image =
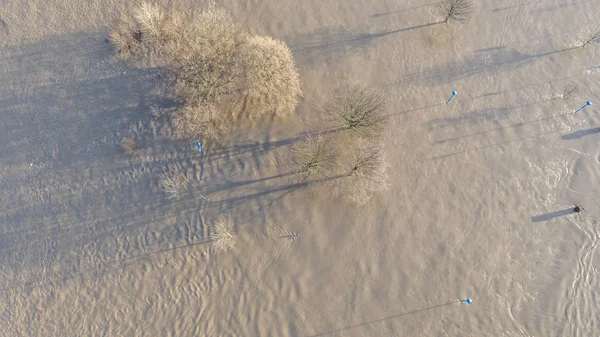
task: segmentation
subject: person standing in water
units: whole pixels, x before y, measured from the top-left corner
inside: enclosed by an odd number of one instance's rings
[[[579,205],[575,205],[575,208],[574,206],[573,210],[575,213],[579,213],[585,209],[583,207]]]

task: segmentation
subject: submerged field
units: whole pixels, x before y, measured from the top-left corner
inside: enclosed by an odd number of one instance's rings
[[[237,23],[252,33],[269,35],[286,42],[295,56],[304,94],[296,113],[288,118],[248,123],[240,118],[221,145],[210,144],[202,158],[191,141],[174,140],[171,120],[154,112],[175,106],[160,69],[149,65],[140,67],[114,57],[106,27],[131,7],[120,1],[6,1],[0,7],[0,266],[0,331],[6,336],[593,336],[600,327],[596,289],[600,284],[598,272],[600,161],[598,41],[578,49],[582,31],[595,25],[595,2],[582,0],[478,1],[471,19],[462,25],[440,23],[431,1],[222,0],[216,4],[230,10]],[[384,92],[390,107],[384,140],[389,162],[390,188],[360,208],[328,193],[328,185],[306,187],[287,178],[284,159],[302,133],[321,129],[319,116],[331,88],[344,81],[359,81]],[[211,241],[211,226],[221,214],[230,214],[239,227],[234,248],[219,253]],[[178,200],[169,199],[157,185],[162,174],[174,170],[184,173],[194,183]],[[139,158],[126,155],[120,145],[125,136],[135,138],[140,148]],[[564,85],[577,83],[580,96],[570,104],[562,98]],[[195,9],[196,1],[159,1],[179,10]],[[586,207],[580,215],[567,212],[576,203]],[[458,305],[456,299],[471,297],[475,303]],[[449,104],[444,104],[454,89],[459,93]],[[593,105],[573,114],[588,99]]]

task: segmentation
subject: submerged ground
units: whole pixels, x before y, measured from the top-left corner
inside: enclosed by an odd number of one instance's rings
[[[0,7],[0,227],[0,329],[7,336],[591,336],[599,330],[598,269],[600,161],[598,104],[598,43],[575,49],[581,29],[594,24],[595,2],[570,0],[512,1],[478,0],[473,18],[463,26],[439,24],[431,1],[223,0],[216,3],[229,9],[242,26],[254,33],[268,34],[287,42],[296,57],[305,94],[296,118],[265,125],[241,125],[228,141],[200,158],[190,142],[172,141],[169,119],[151,114],[152,108],[171,106],[158,69],[134,67],[113,57],[106,29],[128,6],[119,1],[6,1]],[[390,121],[385,145],[390,156],[391,189],[360,210],[318,189],[296,188],[285,179],[281,161],[299,133],[320,128],[317,119],[328,89],[345,80],[354,80],[382,89],[390,100]],[[209,226],[220,213],[230,213],[242,226],[235,250],[217,255],[208,243]],[[194,187],[182,200],[171,201],[156,187],[160,174],[178,167],[196,180]],[[138,139],[143,152],[140,160],[126,156],[118,144],[124,136]],[[580,87],[580,98],[569,105],[560,98],[565,85],[573,81]],[[194,1],[168,1],[174,9],[194,8]],[[586,210],[578,215],[562,211],[581,203]],[[472,305],[455,305],[457,298],[473,297]],[[573,114],[587,99],[597,104]],[[459,92],[450,105],[443,105],[453,89]],[[290,241],[289,233],[299,233],[298,240]]]

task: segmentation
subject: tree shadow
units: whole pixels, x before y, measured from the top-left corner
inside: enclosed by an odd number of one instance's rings
[[[158,88],[156,78],[162,75],[159,68],[133,68],[119,61],[107,65],[106,59],[110,58],[112,48],[104,42],[104,35],[97,33],[79,33],[71,35],[52,37],[42,42],[17,46],[9,49],[3,61],[14,70],[15,75],[6,77],[7,85],[16,87],[13,93],[0,93],[0,99],[7,104],[0,106],[0,160],[6,165],[19,165],[24,162],[47,163],[57,170],[71,166],[76,163],[93,161],[102,156],[113,156],[120,153],[120,139],[126,135],[132,123],[148,124],[151,119],[150,106],[164,104],[164,100],[154,93]],[[68,71],[81,66],[85,71]],[[17,94],[21,90],[27,90],[27,94]]]
[[[319,57],[328,56],[339,53],[344,54],[356,49],[364,46],[372,42],[378,38],[390,35],[442,24],[444,22],[434,22],[415,26],[378,33],[362,34],[356,34],[343,29],[330,29],[311,33],[304,37],[300,37],[295,41],[291,41],[290,45],[293,53],[300,63],[310,63],[315,61]]]
[[[501,91],[485,93],[480,95],[471,97],[471,99],[475,99],[489,97],[504,94],[511,92],[518,91],[547,84],[551,84],[551,83],[563,80],[565,80],[582,77],[581,76],[583,75],[574,75],[576,76],[571,76],[554,79],[548,81],[540,82],[514,88]]]
[[[450,302],[423,308],[416,310],[395,315],[386,317],[379,319],[344,327],[337,329],[319,333],[305,337],[318,337],[323,336],[334,333],[339,333],[339,332],[348,330],[377,323],[410,315],[412,315],[423,312],[446,306],[454,304],[455,306],[460,301],[456,300]]]
[[[589,135],[593,134],[600,133],[600,128],[591,128],[593,129],[581,130],[568,134],[566,134],[562,136],[561,137],[562,140],[569,140],[576,139]]]
[[[579,48],[580,47],[569,47],[541,53],[531,54],[523,53],[515,49],[500,48],[490,51],[486,57],[479,55],[470,55],[462,61],[444,65],[430,67],[419,71],[406,74],[391,82],[392,85],[403,86],[427,86],[451,83],[472,76],[484,73],[491,75],[499,72],[522,67],[539,58],[552,55]]]
[[[505,141],[484,146],[467,149],[461,151],[450,153],[451,154],[442,155],[423,160],[425,161],[430,160],[435,160],[444,159],[458,155],[480,150],[482,150],[511,143],[518,142],[529,139],[531,139],[567,130],[563,128],[564,129],[559,129],[541,133],[533,135]]]
[[[569,208],[540,215],[532,217],[531,220],[533,222],[539,222],[548,221],[554,218],[564,216],[569,214],[576,213],[575,212],[572,206],[571,208]]]
[[[444,103],[440,103],[438,104],[433,104],[428,106],[407,110],[402,111],[388,114],[383,116],[384,118],[391,117],[399,115],[417,111],[430,109],[435,107],[447,105]]]
[[[497,121],[505,119],[509,116],[511,109],[504,107],[499,107],[495,108],[487,108],[474,110],[458,116],[433,119],[427,123],[430,130],[459,125],[464,124],[477,124],[489,121]]]
[[[270,202],[281,200],[284,196],[301,188],[312,186],[315,186],[322,183],[340,178],[347,175],[338,175],[320,179],[308,181],[301,181],[285,185],[272,188],[259,192],[246,195],[233,197],[225,199],[213,201],[209,201],[209,206],[226,205],[229,207],[237,206],[247,201],[260,199],[262,197],[280,192],[286,192]]]
[[[515,8],[523,7],[534,4],[537,4],[541,2],[545,2],[548,0],[534,0],[536,1],[531,1],[524,3],[498,8],[496,8],[492,9],[492,12],[497,12],[501,11],[508,10]]]
[[[516,128],[524,126],[530,124],[547,120],[554,119],[558,117],[573,114],[571,111],[567,113],[559,114],[539,119],[515,124],[508,126],[485,130],[480,132],[449,138],[436,141],[439,144],[448,142],[455,141],[466,138],[482,135],[493,132],[512,128]]]
[[[234,156],[239,156],[248,153],[256,154],[268,152],[284,146],[290,145],[302,140],[310,136],[325,136],[337,133],[344,130],[343,128],[332,128],[332,129],[303,132],[296,136],[285,139],[275,141],[257,142],[243,144],[239,144],[227,147],[211,149],[206,150],[206,160],[209,161],[219,159],[228,158]]]
[[[584,0],[582,1],[578,1],[560,4],[560,5],[549,6],[531,10],[529,11],[522,11],[514,13],[514,15],[520,16],[527,15],[532,15],[533,13],[550,12],[555,11],[553,10],[559,9],[563,10],[566,8],[570,7],[574,7],[584,3],[592,2],[592,0]]]
[[[294,172],[288,172],[273,176],[257,179],[241,181],[227,182],[218,184],[206,185],[202,186],[199,190],[202,194],[206,196],[212,193],[232,189],[238,188],[260,182],[263,182],[276,179],[281,178],[292,175]]]
[[[384,12],[378,13],[371,15],[371,17],[376,18],[392,14],[404,12],[422,8],[430,7],[435,5],[438,3],[432,3],[428,4],[406,8]]]

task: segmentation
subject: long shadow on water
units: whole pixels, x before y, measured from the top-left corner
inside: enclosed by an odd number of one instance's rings
[[[441,307],[447,306],[452,304],[456,304],[460,303],[456,300],[449,302],[445,303],[416,310],[379,319],[362,323],[341,328],[311,335],[305,337],[317,337],[348,330],[359,327],[381,322],[388,320],[419,313],[422,312],[427,311]]]
[[[479,55],[471,55],[463,60],[453,63],[433,66],[428,69],[424,69],[417,72],[409,73],[401,75],[398,79],[392,81],[391,85],[404,86],[425,86],[451,83],[474,75],[485,74],[491,75],[501,71],[523,67],[540,58],[579,48],[580,47],[570,47],[547,52],[528,54],[515,49],[500,48],[483,58]]]
[[[335,30],[329,30],[313,32],[290,43],[291,49],[300,64],[305,63],[310,63],[321,57],[331,55],[337,53],[342,54],[346,54],[354,49],[361,47],[381,37],[394,34],[428,27],[444,23],[442,22],[434,22],[385,32],[366,34],[356,34],[343,29]]]
[[[429,3],[431,4],[426,4],[424,5],[407,8],[401,9],[378,13],[371,15],[371,17],[375,18],[384,16],[396,13],[399,13],[413,10],[422,8],[429,7],[435,5],[435,3]]]
[[[479,132],[456,137],[438,140],[437,143],[441,144],[448,142],[455,141],[466,138],[482,135],[493,132],[503,130],[514,128],[518,128],[530,124],[540,122],[547,120],[554,119],[558,117],[573,114],[571,111],[567,113],[559,114],[551,116],[525,122],[517,123],[512,125],[490,129]]]
[[[593,134],[600,133],[600,128],[591,128],[593,129],[581,130],[572,133],[561,136],[562,141],[563,140],[569,140],[576,139],[589,135]]]
[[[554,218],[564,216],[570,214],[575,213],[572,207],[570,208],[561,210],[535,216],[531,218],[532,223],[533,222],[537,222],[548,221]]]

